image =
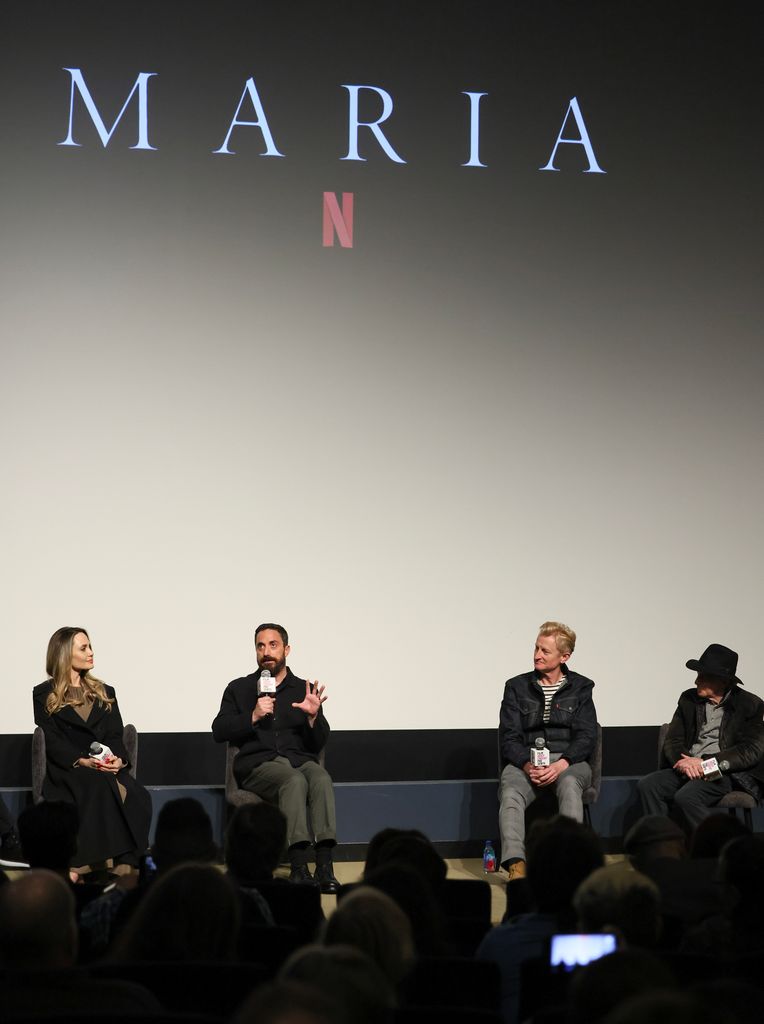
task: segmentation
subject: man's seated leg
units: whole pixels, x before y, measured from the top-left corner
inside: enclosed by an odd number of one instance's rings
[[[676,793],[674,800],[675,805],[682,815],[688,827],[691,832],[714,810],[723,796],[732,791],[732,782],[729,776],[724,775],[719,779],[710,781],[702,780],[688,780]]]
[[[579,762],[568,767],[559,777],[555,785],[560,814],[583,823],[583,791],[591,785],[592,774],[590,765],[585,762]]]
[[[502,772],[499,788],[499,824],[501,836],[501,865],[510,871],[510,876],[523,876],[525,863],[525,812],[527,807],[535,798],[535,791],[526,774],[513,765],[507,765]]]
[[[308,867],[311,838],[307,823],[308,783],[301,771],[292,767],[287,758],[277,757],[254,768],[243,784],[243,788],[251,790],[268,802],[275,803],[286,817],[288,853],[291,867],[290,881],[302,884],[316,884]]]
[[[644,814],[665,816],[669,816],[669,805],[686,779],[670,768],[656,771],[640,779],[638,783],[638,790]]]
[[[315,844],[316,858],[316,871],[315,876],[321,887],[322,892],[330,894],[337,893],[340,885],[333,871],[333,849],[336,844],[336,823],[335,802],[332,779],[323,767],[309,760],[299,769],[307,781],[308,787],[308,804]]]

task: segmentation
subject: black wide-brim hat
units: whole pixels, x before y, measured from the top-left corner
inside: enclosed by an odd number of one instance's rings
[[[713,644],[708,646],[699,659],[693,659],[686,662],[686,667],[695,671],[718,678],[732,685],[743,685],[742,681],[735,675],[738,659],[738,654],[725,646],[717,644]]]

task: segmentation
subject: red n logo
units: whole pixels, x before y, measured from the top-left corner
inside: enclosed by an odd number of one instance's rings
[[[342,209],[339,205],[335,192],[323,192],[323,247],[334,247],[335,234],[341,246],[346,248],[353,247],[353,193],[342,193]]]

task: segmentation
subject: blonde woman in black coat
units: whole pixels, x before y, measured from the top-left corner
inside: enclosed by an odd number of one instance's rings
[[[151,798],[129,773],[129,761],[123,742],[123,725],[114,689],[91,674],[94,662],[93,652],[87,631],[80,627],[62,627],[54,633],[48,644],[46,670],[50,678],[33,689],[34,718],[45,734],[47,763],[43,799],[73,802],[77,806],[80,821],[75,866],[97,870],[113,869],[119,865],[137,866],[139,857],[146,850],[151,819]],[[113,756],[103,761],[91,755],[93,741],[109,748]]]

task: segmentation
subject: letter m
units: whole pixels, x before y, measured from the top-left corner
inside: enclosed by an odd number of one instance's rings
[[[323,192],[323,247],[334,247],[335,233],[341,247],[353,247],[353,215],[354,193],[343,193],[341,210],[335,192]]]
[[[131,149],[153,150],[157,148],[150,145],[148,139],[148,99],[147,90],[148,80],[157,74],[144,72],[139,73],[134,85],[110,129],[107,129],[93,99],[80,69],[76,68],[64,68],[71,76],[71,81],[68,134],[65,140],[57,144],[63,146],[77,146],[82,145],[73,140],[73,117],[75,90],[79,92],[104,147],[108,145],[117,126],[122,118],[136,91],[138,95],[138,141]]]

